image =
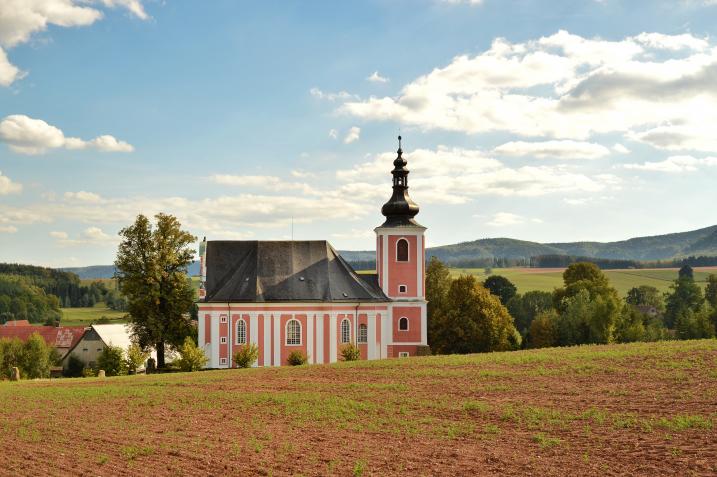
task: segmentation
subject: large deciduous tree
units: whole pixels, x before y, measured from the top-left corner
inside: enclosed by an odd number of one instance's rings
[[[517,291],[517,287],[507,278],[499,275],[490,275],[484,282],[484,287],[490,291],[494,295],[498,297],[503,305],[507,305],[510,299],[516,295]]]
[[[161,213],[155,216],[156,222],[154,227],[144,215],[139,215],[133,224],[119,231],[122,241],[119,246],[115,266],[119,289],[128,301],[127,307],[133,332],[138,344],[144,348],[151,346],[156,346],[158,368],[165,365],[165,344],[176,348],[183,345],[185,338],[193,334],[189,313],[194,301],[194,294],[186,269],[193,262],[194,252],[191,246],[197,239],[191,234],[181,229],[181,225],[175,217]]]
[[[437,336],[438,327],[440,326],[441,318],[448,309],[448,292],[452,281],[449,268],[436,257],[432,256],[426,269],[426,284],[427,318],[428,324],[427,328],[428,342],[433,347]]]

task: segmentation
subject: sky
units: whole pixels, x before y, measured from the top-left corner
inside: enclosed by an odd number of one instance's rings
[[[507,237],[541,242],[604,241],[690,230],[717,224],[714,204],[717,193],[717,0],[377,0],[373,1],[3,0],[0,4],[0,261],[60,267],[113,263],[121,230],[140,214],[173,213],[197,238],[242,240],[325,239],[341,250],[372,250],[374,228],[382,223],[381,206],[391,195],[391,169],[400,132],[409,169],[410,196],[422,207],[417,220],[427,228],[427,244],[433,246],[492,237]]]

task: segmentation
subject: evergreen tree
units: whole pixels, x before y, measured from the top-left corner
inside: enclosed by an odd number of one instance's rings
[[[679,278],[671,285],[671,292],[666,295],[666,300],[665,325],[671,329],[675,327],[678,317],[688,311],[697,312],[704,302],[701,289],[695,282],[690,268],[687,265],[680,270]],[[690,273],[684,272],[685,267],[689,268]]]
[[[165,367],[165,345],[176,347],[182,346],[186,337],[194,333],[188,314],[194,301],[194,293],[186,268],[193,262],[194,252],[191,246],[197,238],[181,229],[181,224],[171,215],[157,214],[155,228],[145,216],[139,215],[134,223],[120,232],[122,238],[115,263],[119,290],[128,299],[128,310],[133,333],[142,348],[152,346],[156,347],[158,367]]]

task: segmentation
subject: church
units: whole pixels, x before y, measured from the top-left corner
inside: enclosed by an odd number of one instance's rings
[[[330,363],[340,360],[342,347],[353,342],[360,350],[362,359],[368,360],[414,356],[427,350],[427,313],[425,297],[425,228],[414,220],[420,208],[409,196],[407,162],[404,158],[399,135],[399,147],[394,161],[392,197],[381,208],[386,221],[376,228],[376,274],[357,274],[327,241],[203,241],[200,246],[201,281],[198,320],[198,341],[209,359],[207,368],[233,368],[232,357],[237,349],[249,343],[257,344],[259,354],[256,366],[279,366],[287,364],[287,357],[294,349],[303,352],[311,364]]]

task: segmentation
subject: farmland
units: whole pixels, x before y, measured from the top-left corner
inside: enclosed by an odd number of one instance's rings
[[[117,311],[107,308],[105,304],[100,302],[93,307],[63,308],[61,310],[62,314],[61,323],[64,326],[88,326],[94,322],[104,317],[108,318],[111,323],[121,323],[126,321],[125,317],[126,312]]]
[[[670,286],[677,277],[678,269],[626,269],[624,270],[603,270],[613,287],[617,289],[621,296],[625,296],[628,290],[633,287],[643,285],[651,285],[663,292],[667,292]],[[493,268],[491,274],[504,276],[513,282],[521,293],[533,290],[550,291],[563,285],[562,277],[563,269],[515,268]],[[695,282],[703,288],[708,274],[717,273],[717,267],[699,267],[694,270]],[[484,269],[465,269],[455,268],[450,270],[455,277],[462,274],[471,274],[482,280],[487,277]]]
[[[184,374],[0,383],[0,428],[4,437],[5,471],[14,474],[122,474],[182,475],[203,474],[320,475],[602,475],[609,474],[672,475],[705,475],[717,473],[717,340],[593,346],[474,355],[417,358],[285,368],[215,371]]]

